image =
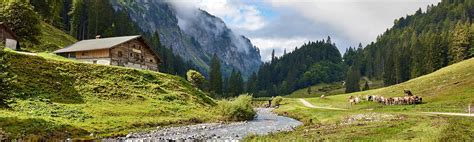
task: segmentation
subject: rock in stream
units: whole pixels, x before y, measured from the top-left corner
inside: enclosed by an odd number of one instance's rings
[[[274,110],[270,108],[257,108],[257,117],[253,120],[244,122],[226,123],[208,123],[186,126],[165,128],[146,133],[131,133],[124,137],[113,139],[105,139],[102,141],[181,141],[185,142],[190,141],[239,141],[245,137],[252,134],[259,135],[264,135],[275,132],[288,131],[292,131],[296,127],[302,124],[302,123],[294,119],[282,116],[278,116],[270,111]]]

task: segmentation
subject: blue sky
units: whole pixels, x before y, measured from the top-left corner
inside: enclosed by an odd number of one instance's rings
[[[441,0],[239,0],[186,0],[186,3],[205,10],[214,15],[223,19],[230,28],[237,33],[246,36],[261,50],[262,60],[266,61],[270,60],[271,52],[274,49],[277,55],[282,55],[284,50],[290,51],[306,42],[324,39],[329,35],[342,53],[347,48],[351,46],[356,46],[360,43],[365,45],[373,41],[388,28],[392,26],[395,19],[414,13],[419,8],[425,9],[429,4],[436,4]]]

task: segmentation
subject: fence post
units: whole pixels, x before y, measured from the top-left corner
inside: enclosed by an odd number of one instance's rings
[[[471,102],[468,107],[468,110],[470,116],[471,114]]]

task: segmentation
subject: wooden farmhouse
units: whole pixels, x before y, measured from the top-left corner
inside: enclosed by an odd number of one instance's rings
[[[160,57],[153,52],[150,46],[146,42],[141,35],[135,36],[130,36],[107,38],[99,38],[90,40],[86,40],[80,41],[74,44],[54,52],[55,53],[64,57],[77,59],[77,60],[89,63],[107,65],[111,65],[151,70],[158,71],[158,66],[161,62]]]
[[[13,50],[18,50],[19,48],[18,38],[15,33],[2,22],[0,22],[0,44],[4,46]]]

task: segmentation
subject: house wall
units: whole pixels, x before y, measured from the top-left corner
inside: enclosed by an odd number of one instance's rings
[[[93,58],[89,59],[76,59],[82,62],[94,64],[106,65],[110,65],[111,63],[111,58]]]
[[[111,65],[121,66],[128,67],[144,69],[158,71],[158,59],[154,53],[149,48],[145,43],[137,39],[119,45],[115,47],[110,50],[111,61]]]
[[[100,49],[102,50],[85,51],[76,52],[75,55],[76,53],[76,58],[79,59],[83,59],[100,58],[110,58],[109,49]]]

